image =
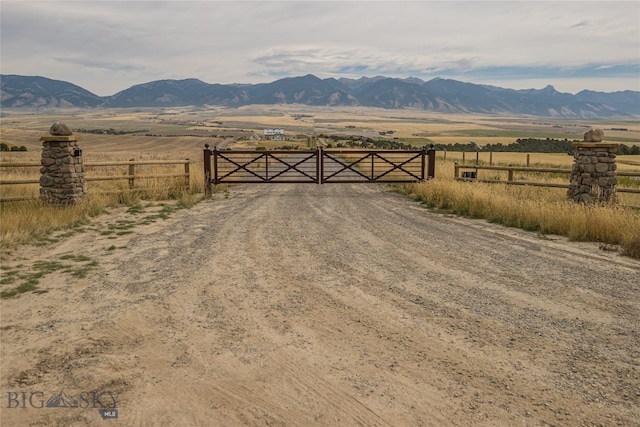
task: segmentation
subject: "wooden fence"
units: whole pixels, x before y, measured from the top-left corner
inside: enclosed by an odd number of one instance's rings
[[[531,153],[507,152],[501,152],[499,153],[520,154],[526,156],[526,167],[530,166],[531,157]],[[475,162],[478,163],[479,159],[480,151],[475,151],[473,152],[469,152],[471,155],[471,157],[475,157]],[[489,162],[488,160],[489,165],[493,165],[493,156],[494,152],[489,150]],[[467,152],[462,151],[462,165],[467,161],[466,156]],[[443,158],[446,162],[447,158],[447,150],[443,150]],[[483,151],[482,153],[488,153]],[[454,152],[457,153],[459,152]],[[537,153],[540,154],[542,153]]]
[[[500,183],[512,185],[523,185],[562,188],[569,188],[569,178],[572,170],[563,168],[545,168],[512,166],[498,166],[476,165],[463,165],[455,163],[454,179],[458,180],[491,183]],[[559,183],[528,181],[514,179],[514,172],[535,173],[562,174],[567,176],[567,183]],[[478,179],[477,170],[507,171],[507,180],[497,179]],[[616,192],[623,193],[633,193],[640,194],[640,188],[634,188],[622,187],[616,186]],[[634,172],[616,171],[617,177],[640,177],[640,172]],[[466,170],[468,171],[461,174],[461,170]]]
[[[189,159],[181,160],[167,160],[137,161],[133,159],[126,161],[88,162],[83,163],[84,167],[99,167],[128,166],[128,173],[121,175],[85,176],[86,182],[104,181],[127,180],[130,189],[143,190],[145,188],[135,187],[136,180],[155,178],[178,178],[183,177],[185,186],[188,190],[190,186],[190,163]],[[183,165],[184,169],[184,173],[166,174],[144,174],[137,171],[136,166],[143,166],[164,165]],[[30,168],[41,167],[41,163],[31,162],[32,163],[9,162],[5,163],[0,163],[0,169],[12,167],[16,168]],[[31,184],[40,184],[39,179],[5,180],[0,178],[0,186],[8,185]],[[39,196],[27,196],[5,197],[0,197],[0,202],[31,200],[35,199]]]

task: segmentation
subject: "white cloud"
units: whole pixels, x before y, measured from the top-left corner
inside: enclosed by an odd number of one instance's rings
[[[165,1],[154,2],[136,1],[17,2],[3,0],[1,4],[2,73],[37,75],[69,81],[101,95],[109,95],[135,84],[166,78],[198,78],[210,83],[263,82],[284,76],[314,74],[320,77],[356,77],[380,74],[404,77],[482,79],[495,67],[497,85],[517,84],[518,80],[533,81],[531,76],[510,75],[499,81],[500,70],[536,72],[535,81],[557,85],[561,79],[571,79],[593,90],[615,90],[616,73],[640,64],[640,3],[608,1],[590,2],[554,1],[386,2],[246,1]],[[576,76],[575,70],[598,69],[600,74]],[[560,69],[573,70],[564,76]],[[626,74],[620,81],[631,81]]]

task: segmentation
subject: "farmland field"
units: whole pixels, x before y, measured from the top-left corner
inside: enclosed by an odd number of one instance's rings
[[[525,118],[510,118],[501,116],[445,115],[418,111],[353,108],[322,109],[302,106],[281,106],[255,107],[234,109],[213,108],[209,109],[196,108],[116,110],[82,110],[57,114],[32,114],[5,112],[2,122],[2,142],[14,145],[24,145],[30,150],[40,149],[38,138],[46,133],[53,121],[64,121],[73,129],[112,129],[137,133],[116,137],[104,135],[82,134],[88,153],[122,151],[122,142],[135,143],[136,147],[128,150],[144,153],[154,151],[188,153],[202,148],[206,141],[223,139],[230,135],[238,139],[255,133],[261,135],[265,127],[283,127],[288,137],[326,133],[375,137],[380,137],[380,132],[389,132],[384,138],[401,140],[416,146],[423,146],[431,142],[447,144],[467,144],[470,138],[482,145],[499,143],[508,144],[519,138],[530,138],[582,139],[583,133],[591,127],[604,128],[606,141],[640,145],[640,123],[636,120],[584,120]]]

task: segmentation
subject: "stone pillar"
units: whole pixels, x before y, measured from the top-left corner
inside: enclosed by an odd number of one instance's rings
[[[87,188],[84,167],[82,163],[82,152],[77,145],[78,137],[71,135],[52,135],[39,138],[43,143],[43,148],[41,160],[40,196],[43,201],[50,204],[60,206],[72,205],[87,195]]]
[[[616,154],[619,144],[615,143],[593,142],[578,142],[573,144],[574,152],[574,160],[569,187],[566,199],[584,203],[617,203],[616,192],[617,179],[616,174]]]

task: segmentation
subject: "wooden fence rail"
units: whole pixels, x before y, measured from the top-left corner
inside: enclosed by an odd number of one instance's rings
[[[514,179],[514,172],[527,172],[542,173],[563,174],[570,175],[572,170],[563,168],[546,168],[511,166],[464,165],[461,165],[456,163],[454,167],[454,179],[464,181],[469,181],[491,183],[502,183],[512,185],[522,185],[537,186],[557,188],[569,188],[568,178],[566,184],[545,182],[525,181]],[[478,179],[477,174],[478,170],[508,171],[508,176],[507,180],[495,179]],[[633,193],[640,194],[640,188],[616,187],[616,192],[625,193]],[[640,177],[640,172],[615,171],[618,177]],[[461,169],[475,171],[471,173],[460,173]]]
[[[190,188],[190,163],[189,159],[181,160],[167,160],[137,161],[133,159],[128,161],[87,162],[82,163],[86,167],[99,167],[122,166],[128,166],[128,173],[124,175],[114,176],[89,176],[85,177],[87,182],[122,180],[128,180],[130,190],[136,188],[135,183],[136,179],[163,178],[177,178],[184,177],[185,188]],[[148,166],[151,165],[184,165],[184,173],[166,174],[150,174],[136,173],[136,166]],[[6,162],[0,164],[0,168],[18,167],[20,168],[41,167],[41,162],[36,162],[25,163],[23,162]],[[41,183],[39,179],[30,179],[8,180],[0,179],[0,185],[37,184]],[[14,197],[0,197],[0,202],[30,200],[37,198],[37,196],[18,196]]]

